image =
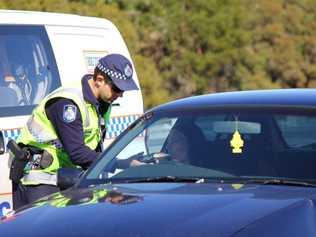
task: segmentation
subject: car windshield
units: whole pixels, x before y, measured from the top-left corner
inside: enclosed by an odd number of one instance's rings
[[[229,108],[192,109],[180,111],[152,112],[147,113],[128,128],[107,150],[93,168],[89,170],[82,181],[84,183],[120,182],[148,180],[157,180],[169,177],[186,180],[213,179],[226,179],[246,177],[291,179],[301,181],[316,181],[316,173],[314,169],[316,165],[316,113],[313,109],[285,108],[260,108],[238,107]],[[139,161],[133,165],[134,160]]]

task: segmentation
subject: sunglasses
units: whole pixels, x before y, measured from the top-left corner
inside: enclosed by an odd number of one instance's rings
[[[125,91],[120,89],[112,82],[109,82],[109,83],[111,87],[114,92],[120,94],[118,93],[122,93]]]

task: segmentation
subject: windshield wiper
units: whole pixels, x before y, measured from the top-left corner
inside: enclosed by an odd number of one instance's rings
[[[158,182],[164,183],[168,182],[191,183],[208,183],[212,182],[225,183],[232,183],[251,184],[274,185],[283,185],[312,187],[316,187],[316,180],[304,181],[293,179],[276,178],[270,177],[263,178],[245,177],[224,178],[222,177],[211,178],[201,177],[190,177],[168,176],[156,176],[158,177],[130,178],[123,178],[119,177],[115,178],[108,178],[105,182],[112,183],[160,183]]]
[[[257,183],[265,185],[270,185],[268,184],[277,185],[284,185],[297,186],[316,187],[316,183],[315,182],[311,182],[298,180],[289,179],[275,178],[244,178],[246,179],[241,178],[239,181],[242,183],[248,183],[246,184],[253,183]]]
[[[108,180],[113,183],[137,183],[147,183],[158,182],[156,183],[163,182],[172,182],[191,183],[203,183],[206,181],[202,178],[198,177],[191,177],[193,178],[187,177],[167,176],[160,176],[156,177],[152,177],[136,178],[125,178],[127,179],[115,178]]]

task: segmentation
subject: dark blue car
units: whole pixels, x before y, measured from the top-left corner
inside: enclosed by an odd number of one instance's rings
[[[0,223],[0,236],[46,237],[55,236],[64,237],[119,236],[123,237],[164,236],[176,237],[191,236],[195,237],[206,236],[219,237],[234,236],[296,236],[316,236],[316,90],[310,89],[250,91],[221,93],[193,97],[179,100],[159,106],[147,112],[120,135],[93,165],[89,170],[82,174],[74,186],[63,191],[41,199],[29,206],[3,217]],[[62,188],[70,187],[79,174],[73,170],[61,169],[58,175],[59,183]]]

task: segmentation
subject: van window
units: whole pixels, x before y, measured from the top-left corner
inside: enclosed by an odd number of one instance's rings
[[[47,35],[44,26],[28,26],[4,25],[0,27],[0,94],[3,99],[0,100],[0,117],[8,116],[25,115],[30,114],[33,108],[50,92],[60,86],[60,79],[52,49]]]

